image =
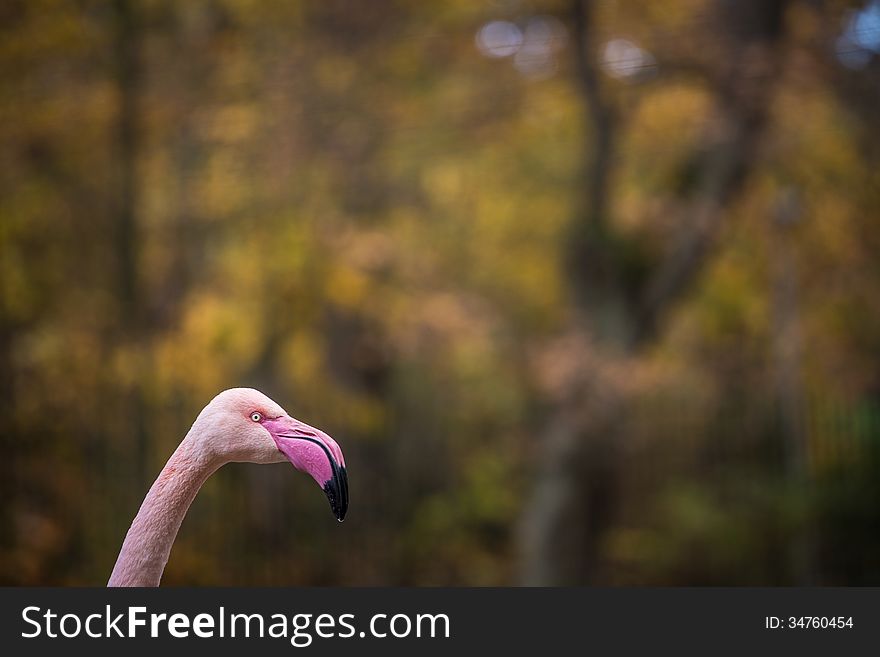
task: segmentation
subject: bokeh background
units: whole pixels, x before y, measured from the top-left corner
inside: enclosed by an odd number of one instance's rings
[[[288,466],[228,465],[207,483],[185,520],[163,581],[174,585],[880,584],[880,2],[874,0],[500,0],[492,1],[3,0],[0,20],[0,583],[17,585],[104,584],[133,515],[153,479],[204,404],[223,388],[249,384],[266,392],[299,418],[329,431],[344,447],[352,485],[349,517],[339,526],[314,483]]]

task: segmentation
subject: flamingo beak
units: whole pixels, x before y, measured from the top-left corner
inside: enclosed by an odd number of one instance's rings
[[[263,424],[272,436],[278,448],[295,468],[308,474],[315,480],[325,493],[329,501],[331,509],[338,521],[343,521],[348,507],[348,481],[343,454],[338,444],[326,433],[288,416],[282,416],[278,418],[264,420]]]
[[[323,489],[329,501],[332,511],[339,522],[344,521],[348,506],[348,489],[347,472],[345,466],[340,466],[334,474],[331,481],[326,484]]]

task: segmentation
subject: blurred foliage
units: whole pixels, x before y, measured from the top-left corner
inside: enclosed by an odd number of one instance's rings
[[[556,0],[323,2],[10,0],[0,8],[0,426],[4,449],[0,511],[0,582],[7,584],[96,584],[104,582],[141,497],[202,406],[222,388],[254,385],[340,441],[349,464],[352,506],[344,526],[336,524],[314,484],[285,466],[227,466],[207,483],[184,522],[165,575],[167,584],[506,584],[518,582],[518,527],[540,454],[550,401],[572,387],[570,373],[616,357],[605,345],[568,339],[572,310],[562,251],[584,187],[582,160],[593,144],[575,77],[570,3]],[[623,584],[791,584],[805,559],[820,584],[880,584],[880,335],[878,54],[855,70],[837,59],[833,41],[864,2],[789,2],[784,60],[749,178],[730,205],[713,257],[649,348],[609,369],[633,402],[618,436],[625,466],[613,486],[615,518],[602,539],[597,582]],[[606,56],[603,80],[620,111],[609,199],[620,257],[634,281],[646,275],[680,233],[679,210],[696,193],[706,136],[716,121],[714,78],[697,67],[720,28],[707,18],[719,0],[660,1],[601,1],[587,43],[598,53],[611,38],[626,38],[652,54],[637,75],[620,75]],[[780,247],[797,288],[795,316],[803,346],[798,364],[807,465],[794,473],[788,468],[774,361]],[[499,19],[518,26],[525,40],[516,56],[488,56],[482,26]],[[781,194],[797,194],[797,221],[782,235],[774,225]]]

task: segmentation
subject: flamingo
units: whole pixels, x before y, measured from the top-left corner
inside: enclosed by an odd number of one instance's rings
[[[297,469],[310,475],[322,488],[338,521],[344,520],[348,505],[348,485],[344,457],[337,443],[325,433],[293,418],[279,405],[261,392],[248,388],[236,388],[222,391],[202,411],[151,487],[129,529],[108,582],[109,587],[158,586],[179,528],[188,509],[202,485],[220,467],[228,462],[275,463],[287,460]]]

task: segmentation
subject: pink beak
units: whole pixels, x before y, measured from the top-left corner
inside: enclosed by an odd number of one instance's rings
[[[324,491],[327,496],[334,514],[340,523],[344,518],[348,507],[348,489],[347,474],[343,454],[338,444],[328,434],[286,415],[272,419],[265,419],[262,423],[272,436],[278,448],[295,468],[310,475]]]

